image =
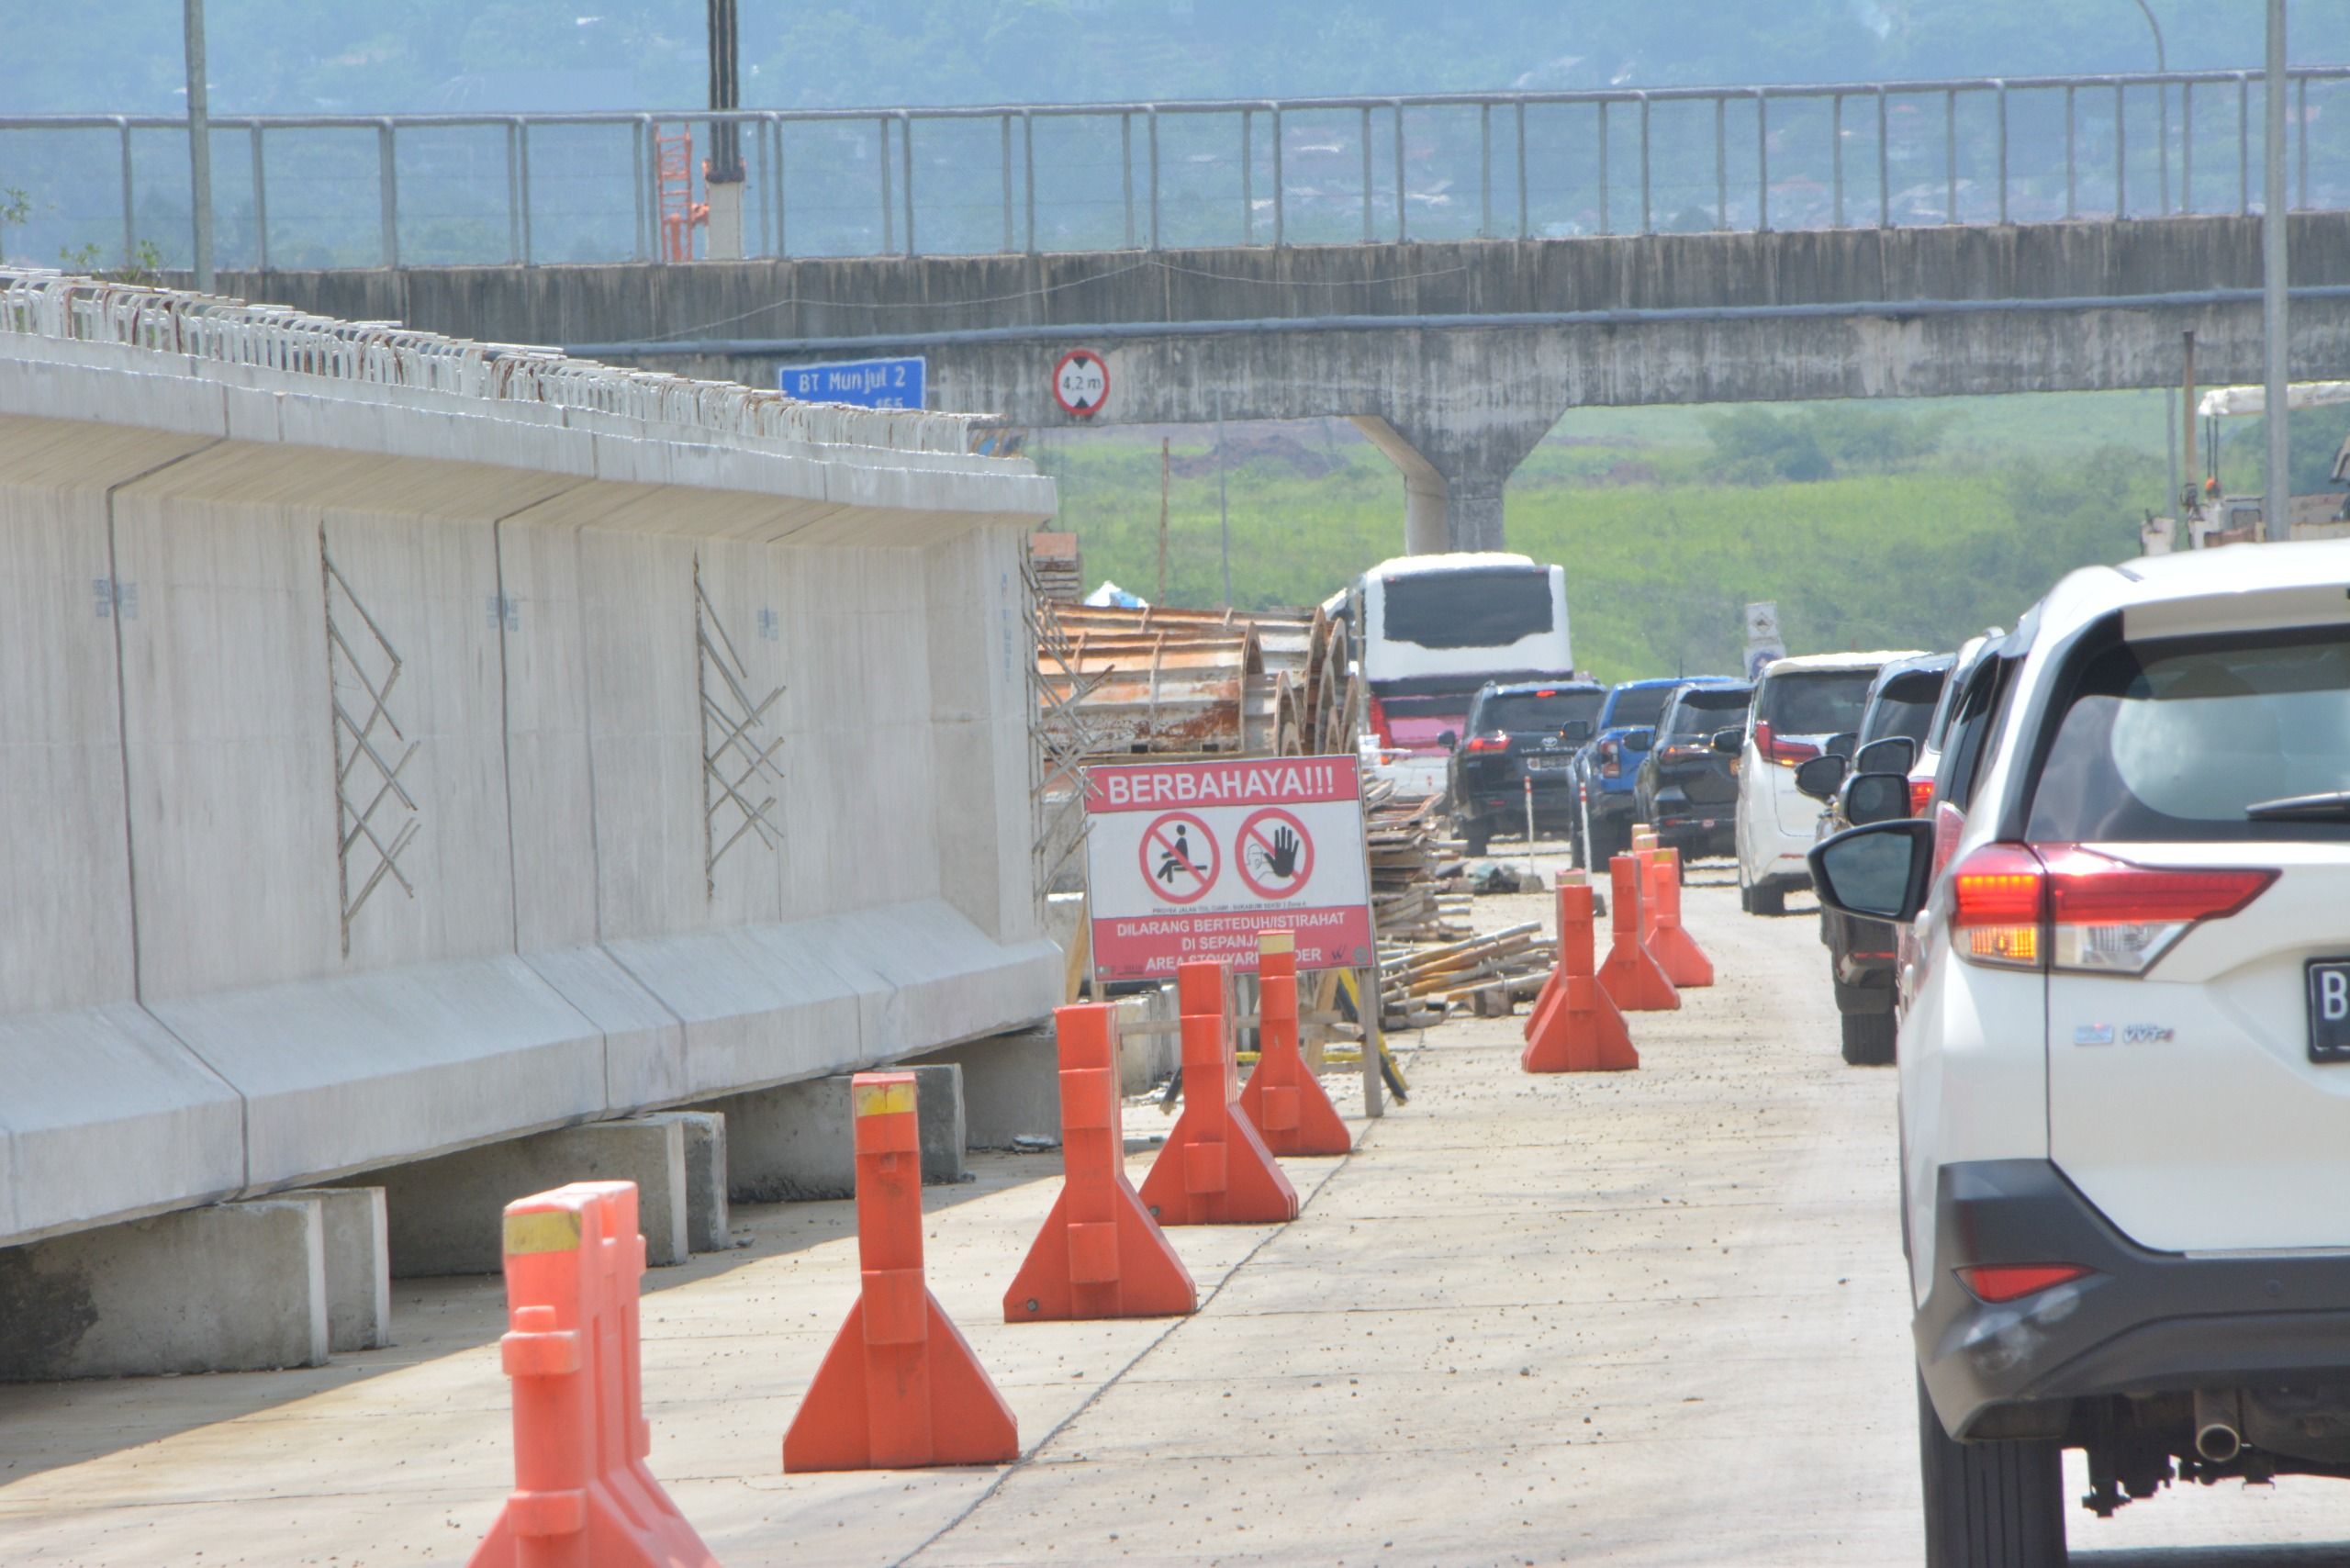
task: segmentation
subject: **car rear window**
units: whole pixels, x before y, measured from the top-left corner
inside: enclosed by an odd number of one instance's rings
[[[1875,670],[1863,668],[1849,670],[1796,671],[1770,676],[1762,685],[1758,720],[1770,723],[1775,735],[1785,737],[1832,734],[1857,731],[1868,689],[1874,679]]]
[[[1657,686],[1620,689],[1617,692],[1614,710],[1609,718],[1610,727],[1635,727],[1654,725],[1675,688],[1669,685]]]
[[[1479,715],[1477,727],[1482,733],[1505,732],[1556,731],[1572,720],[1594,721],[1604,697],[1601,692],[1559,690],[1549,695],[1524,693],[1497,695],[1487,701]]]
[[[2350,837],[2350,823],[2319,820],[2254,822],[2244,810],[2258,801],[2350,789],[2350,631],[2316,630],[2115,644],[2092,656],[2075,683],[2034,787],[2026,833],[2038,842],[2146,842]]]
[[[1380,634],[1387,640],[1434,649],[1507,646],[1528,636],[1552,631],[1552,602],[1549,572],[1540,566],[1449,570],[1385,577]]]
[[[1683,693],[1667,733],[1673,737],[1707,736],[1740,720],[1751,700],[1751,689],[1740,687],[1721,689],[1692,689]]]
[[[1887,682],[1869,709],[1859,738],[1863,745],[1881,739],[1905,737],[1923,744],[1946,676],[1942,673],[1919,672],[1898,677]]]

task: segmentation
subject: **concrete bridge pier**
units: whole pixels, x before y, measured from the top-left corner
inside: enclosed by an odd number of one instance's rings
[[[1449,409],[1413,417],[1357,415],[1352,421],[1394,463],[1403,475],[1405,490],[1405,552],[1412,554],[1505,549],[1504,489],[1507,478],[1556,422],[1556,413],[1475,409],[1456,412]]]

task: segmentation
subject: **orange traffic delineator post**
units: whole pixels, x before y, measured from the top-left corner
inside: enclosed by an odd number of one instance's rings
[[[1643,942],[1677,989],[1702,988],[1714,984],[1714,966],[1684,927],[1681,921],[1682,884],[1680,856],[1676,849],[1660,848],[1649,858]]]
[[[718,1568],[716,1560],[645,1466],[651,1434],[641,1406],[638,1297],[646,1259],[634,1182],[580,1182],[512,1202],[504,1210],[503,1249],[510,1327],[501,1342],[502,1364],[512,1383],[516,1485],[487,1537],[469,1560],[472,1568]]]
[[[1574,883],[1559,888],[1560,961],[1526,1026],[1528,1043],[1521,1055],[1521,1068],[1528,1072],[1560,1072],[1637,1070],[1639,1058],[1619,1009],[1600,984],[1595,974],[1595,896],[1588,884]]]
[[[1126,1177],[1113,1006],[1096,1003],[1056,1008],[1065,1184],[1003,1301],[1007,1322],[1179,1316],[1197,1310],[1198,1294],[1193,1280]]]
[[[1274,1154],[1283,1156],[1337,1156],[1351,1151],[1350,1133],[1315,1076],[1305,1064],[1300,1050],[1298,987],[1292,932],[1260,933],[1259,979],[1259,1061],[1240,1093],[1240,1108]]]
[[[1301,1200],[1252,1124],[1237,1107],[1237,1079],[1230,1026],[1229,980],[1226,967],[1214,961],[1189,961],[1177,967],[1184,1109],[1140,1190],[1141,1201],[1163,1226],[1270,1223],[1294,1219]]]
[[[1019,1456],[1015,1418],[959,1332],[926,1287],[923,1261],[921,1170],[914,1075],[909,1071],[856,1074],[850,1085],[862,1292],[822,1363],[783,1440],[783,1468],[787,1473],[1010,1463]]]
[[[1625,1012],[1674,1010],[1680,1005],[1677,991],[1669,976],[1640,940],[1643,926],[1642,867],[1636,856],[1621,855],[1611,861],[1611,950],[1598,972],[1598,981],[1619,1009]]]

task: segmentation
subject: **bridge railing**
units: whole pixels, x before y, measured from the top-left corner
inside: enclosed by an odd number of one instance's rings
[[[216,258],[222,267],[344,267],[655,259],[664,252],[655,139],[687,129],[706,151],[715,125],[733,125],[743,152],[744,249],[752,255],[803,257],[1091,251],[1717,230],[1976,224],[2259,210],[2258,145],[2266,87],[2255,71],[1697,88],[841,110],[213,118]],[[190,228],[185,122],[162,116],[0,116],[0,256],[79,267],[185,265]],[[2350,65],[2290,72],[2288,179],[2296,208],[2350,208]]]

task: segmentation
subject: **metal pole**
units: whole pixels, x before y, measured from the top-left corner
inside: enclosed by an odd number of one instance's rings
[[[1727,131],[1726,127],[1727,97],[1715,98],[1716,115],[1716,168],[1718,195],[1717,230],[1727,230]]]
[[[398,266],[396,132],[392,121],[387,117],[378,123],[379,196],[382,264],[388,270]]]
[[[257,271],[266,272],[269,266],[266,184],[263,145],[263,131],[261,122],[256,118],[251,129],[251,152],[256,250],[255,267]]]
[[[1273,217],[1273,244],[1277,249],[1285,244],[1285,213],[1282,111],[1277,106],[1271,110],[1271,162]]]
[[[1384,1085],[1382,1078],[1383,1033],[1381,1026],[1382,982],[1374,936],[1372,963],[1357,972],[1359,1015],[1362,1028],[1361,1066],[1365,1114],[1374,1119],[1384,1116]]]
[[[1769,166],[1768,154],[1767,97],[1758,90],[1755,97],[1757,111],[1757,136],[1758,200],[1756,230],[1761,233],[1769,230],[1768,205]]]
[[[1604,236],[1612,232],[1609,218],[1609,128],[1608,101],[1603,98],[1597,101],[1597,181],[1599,231]]]
[[[509,260],[516,264],[523,263],[520,226],[520,176],[518,145],[520,126],[519,120],[509,119],[506,126],[507,183],[508,186]],[[256,187],[258,191],[258,127],[256,127]]]
[[[903,181],[902,197],[905,232],[905,254],[911,258],[916,254],[914,169],[912,152],[912,120],[910,116],[901,115],[900,140]]]
[[[126,265],[129,264],[135,251],[135,219],[133,181],[133,151],[130,129],[127,118],[118,118],[117,121],[119,135],[122,233],[123,256]]]
[[[1491,102],[1481,104],[1481,220],[1479,233],[1480,239],[1490,239],[1492,235],[1492,183],[1491,176],[1492,149]]]
[[[2249,74],[2238,73],[2239,95],[2239,216],[2249,216],[2249,180],[2251,129],[2249,116]]]
[[[881,253],[888,254],[895,250],[894,223],[894,208],[890,155],[890,119],[885,116],[878,119],[877,154],[878,162],[880,210],[882,224]]]
[[[1033,115],[1023,110],[1024,195],[1027,252],[1037,253],[1036,190]],[[1126,231],[1127,249],[1132,249],[1134,241],[1133,196],[1129,140],[1125,181]]]
[[[2183,332],[2183,383],[2181,417],[2186,479],[2195,497],[2195,504],[2186,504],[2182,492],[2182,511],[2193,511],[2199,503],[2201,493],[2200,465],[2198,457],[2197,378],[2194,332],[2190,330]]]
[[[2178,388],[2165,388],[2165,440],[2169,483],[2169,506],[2177,510],[2181,494],[2179,481],[2179,430],[2177,417]]]
[[[2170,207],[2168,146],[2170,136],[2168,112],[2167,84],[2157,82],[2156,86],[2160,109],[2158,128],[2160,141],[2160,206],[2158,215],[2167,214]],[[2167,73],[2166,54],[2164,38],[2158,22],[2146,0],[2135,0],[2154,36],[2158,73]]]
[[[2303,76],[2295,84],[2298,100],[2297,124],[2300,200],[2298,206],[2305,209],[2309,207],[2309,170],[2310,150],[2308,95],[2309,79]]]
[[[773,122],[773,161],[770,166],[770,199],[774,211],[774,255],[778,259],[787,259],[789,254],[788,209],[786,199],[786,160],[785,122],[778,118]]]
[[[1396,242],[1403,243],[1407,238],[1406,190],[1404,109],[1399,101],[1393,107],[1393,128],[1395,182],[1395,204],[1397,222]]]
[[[1362,241],[1367,244],[1373,240],[1373,163],[1371,140],[1371,111],[1367,106],[1360,110],[1360,141],[1361,155],[1361,194]]]
[[[1241,113],[1240,156],[1243,204],[1243,244],[1254,245],[1255,224],[1253,202],[1253,110],[1245,107]]]
[[[2191,190],[2192,159],[2194,140],[2192,97],[2194,84],[2191,79],[2182,84],[2181,178],[2178,210],[2183,216],[2193,212]]]
[[[1876,147],[1879,192],[1879,225],[1881,229],[1890,228],[1889,153],[1889,111],[1886,91],[1880,85],[1876,94],[1877,128]]]
[[[1131,113],[1121,113],[1121,162],[1125,249],[1136,249],[1135,188],[1134,185]],[[1032,240],[1030,249],[1034,251],[1033,143],[1033,120],[1024,114],[1024,125],[1030,128],[1030,230]]]
[[[184,0],[184,34],[187,127],[191,169],[193,264],[196,290],[208,294],[215,289],[212,192],[205,33],[204,0]],[[135,261],[129,250],[127,224],[126,268]]]
[[[1639,148],[1641,207],[1640,230],[1644,235],[1653,232],[1651,196],[1651,102],[1644,92],[1639,99]]]
[[[1148,173],[1147,184],[1149,247],[1154,252],[1160,248],[1160,170],[1158,114],[1154,106],[1147,115]]]
[[[1005,253],[1012,253],[1015,248],[1014,200],[1012,158],[1011,115],[1001,116],[1001,151],[1002,231],[1002,249]]]
[[[1955,127],[1956,92],[1955,88],[1946,91],[1945,116],[1946,208],[1946,222],[1955,225],[1960,221],[1958,207],[1957,141]]]
[[[2008,88],[2002,81],[1997,90],[1998,129],[1998,220],[2004,227],[2009,220],[2009,123]]]
[[[1225,450],[1225,431],[1220,384],[1215,391],[1216,459],[1218,483],[1223,602],[1226,610],[1232,609],[1233,601],[1231,576],[1230,542]]]
[[[2126,218],[2126,100],[2124,88],[2117,84],[2115,91],[2115,138],[2116,218]]]
[[[1833,227],[1840,230],[1845,227],[1845,198],[1841,132],[1843,95],[1838,93],[1831,97],[1831,143]]]
[[[1516,138],[1518,219],[1518,237],[1522,240],[1530,238],[1530,212],[1527,160],[1527,128],[1525,102],[1521,99],[1516,104]]]
[[[2065,89],[2065,147],[2066,218],[2071,219],[2077,217],[2076,190],[2076,90],[2069,84]]]
[[[648,191],[647,145],[650,133],[649,122],[641,118],[631,126],[631,148],[632,159],[632,185],[636,210],[635,259],[642,261],[659,255],[660,248],[655,230],[657,225],[657,211],[648,219],[647,207]],[[647,235],[655,235],[651,248],[647,249]]]
[[[2270,542],[2288,539],[2290,487],[2288,440],[2289,410],[2288,375],[2288,255],[2286,162],[2286,102],[2287,85],[2285,0],[2268,0],[2266,72],[2265,205],[2263,218],[2266,457],[2263,508],[2264,533]]]

